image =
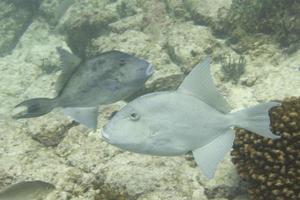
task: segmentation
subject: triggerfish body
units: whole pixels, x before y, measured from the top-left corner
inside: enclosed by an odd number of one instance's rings
[[[16,107],[24,106],[28,109],[13,116],[15,119],[37,117],[46,114],[56,107],[63,107],[65,114],[71,116],[74,120],[83,124],[90,128],[96,128],[97,123],[98,109],[99,105],[112,103],[129,98],[143,88],[145,82],[153,74],[153,66],[146,61],[125,53],[115,50],[106,52],[87,60],[83,61],[77,56],[66,51],[61,48],[57,48],[62,63],[62,72],[56,84],[56,87],[58,95],[54,98],[38,98],[30,99],[20,103]]]
[[[235,136],[233,127],[238,127],[243,128],[269,138],[279,138],[269,130],[270,122],[268,112],[272,107],[279,105],[277,102],[272,102],[264,103],[245,109],[236,112],[230,113],[230,109],[224,98],[218,93],[213,81],[210,70],[210,58],[208,58],[202,63],[197,65],[184,80],[176,91],[154,92],[140,97],[130,102],[114,115],[102,131],[102,135],[107,142],[122,149],[138,153],[162,156],[176,156],[192,151],[195,160],[205,176],[209,178],[213,177],[218,164],[223,158],[227,152],[231,150]]]

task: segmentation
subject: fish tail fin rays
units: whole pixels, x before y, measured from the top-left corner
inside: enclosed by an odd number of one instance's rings
[[[211,74],[210,65],[211,59],[210,57],[206,57],[203,62],[196,65],[186,78],[184,80],[178,89],[179,92],[188,93],[192,94],[196,96],[204,102],[213,107],[217,110],[223,113],[229,113],[231,109],[230,107],[224,98],[219,93],[216,88]]]
[[[83,124],[87,127],[96,130],[97,126],[98,111],[98,107],[70,107],[68,108],[64,108],[63,113],[64,111],[64,114],[69,116],[79,123]]]
[[[281,104],[277,102],[267,102],[269,103],[264,103],[248,108],[229,114],[233,116],[234,124],[234,126],[241,128],[243,128],[247,130],[258,134],[265,137],[275,139],[281,137],[276,135],[275,135],[271,132],[270,128],[270,124],[269,111],[272,107],[278,106]]]
[[[41,116],[50,112],[54,107],[55,102],[54,99],[46,98],[34,98],[22,102],[19,104],[15,106],[15,108],[22,107],[26,107],[27,109],[20,112],[14,115],[13,116],[14,119],[27,118],[31,118]]]
[[[200,148],[194,150],[193,153],[194,158],[197,164],[200,168],[202,172],[208,179],[212,179],[214,176],[216,170],[219,163],[223,159],[226,154],[226,153],[230,151],[232,147],[235,135],[232,129],[230,129],[224,134],[223,134],[204,146]]]

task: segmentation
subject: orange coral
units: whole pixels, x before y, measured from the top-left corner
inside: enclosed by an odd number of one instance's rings
[[[295,200],[300,199],[300,116],[300,97],[291,97],[283,101],[281,106],[271,109],[270,113],[271,123],[271,130],[276,134],[280,134],[282,138],[274,140],[262,137],[258,135],[249,132],[243,129],[236,129],[236,137],[232,153],[232,159],[236,166],[239,174],[249,185],[248,192],[253,200]]]

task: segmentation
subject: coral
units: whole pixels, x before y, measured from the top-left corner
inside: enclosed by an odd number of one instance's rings
[[[217,23],[213,24],[213,29],[216,34],[221,35],[226,34],[230,37],[229,41],[232,43],[242,41],[250,35],[254,35],[258,33],[261,33],[269,35],[283,47],[289,47],[291,44],[291,48],[296,49],[300,47],[300,37],[299,33],[300,29],[300,12],[298,12],[300,8],[300,2],[297,0],[254,0],[233,0],[231,7],[224,17],[224,10],[219,10],[219,19]]]
[[[256,200],[265,199],[280,200],[295,199],[300,199],[300,188],[299,184],[300,180],[300,111],[300,97],[290,97],[292,98],[285,99],[280,106],[271,109],[270,113],[271,123],[271,129],[273,133],[280,134],[282,138],[274,140],[262,137],[242,129],[237,129],[235,142],[234,143],[234,149],[232,152],[232,161],[236,164],[238,172],[242,179],[246,180],[249,184],[248,192],[252,198]]]
[[[227,55],[229,56],[222,56],[221,59],[221,70],[223,74],[222,80],[226,82],[231,81],[233,84],[237,84],[241,76],[242,75],[243,75],[245,71],[246,61],[244,57],[245,56],[239,56],[239,58],[237,59],[232,58],[231,55]]]

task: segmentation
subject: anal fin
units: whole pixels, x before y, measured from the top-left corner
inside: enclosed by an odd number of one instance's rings
[[[71,117],[76,121],[82,124],[83,124],[89,128],[91,128],[95,130],[97,127],[98,108],[96,107],[71,107],[67,108],[64,108],[64,114],[69,116]]]
[[[193,151],[193,155],[196,162],[205,176],[209,179],[213,178],[219,162],[224,158],[225,154],[231,150],[233,143],[235,135],[234,136],[234,131],[231,129],[224,134],[218,137],[206,145]]]

